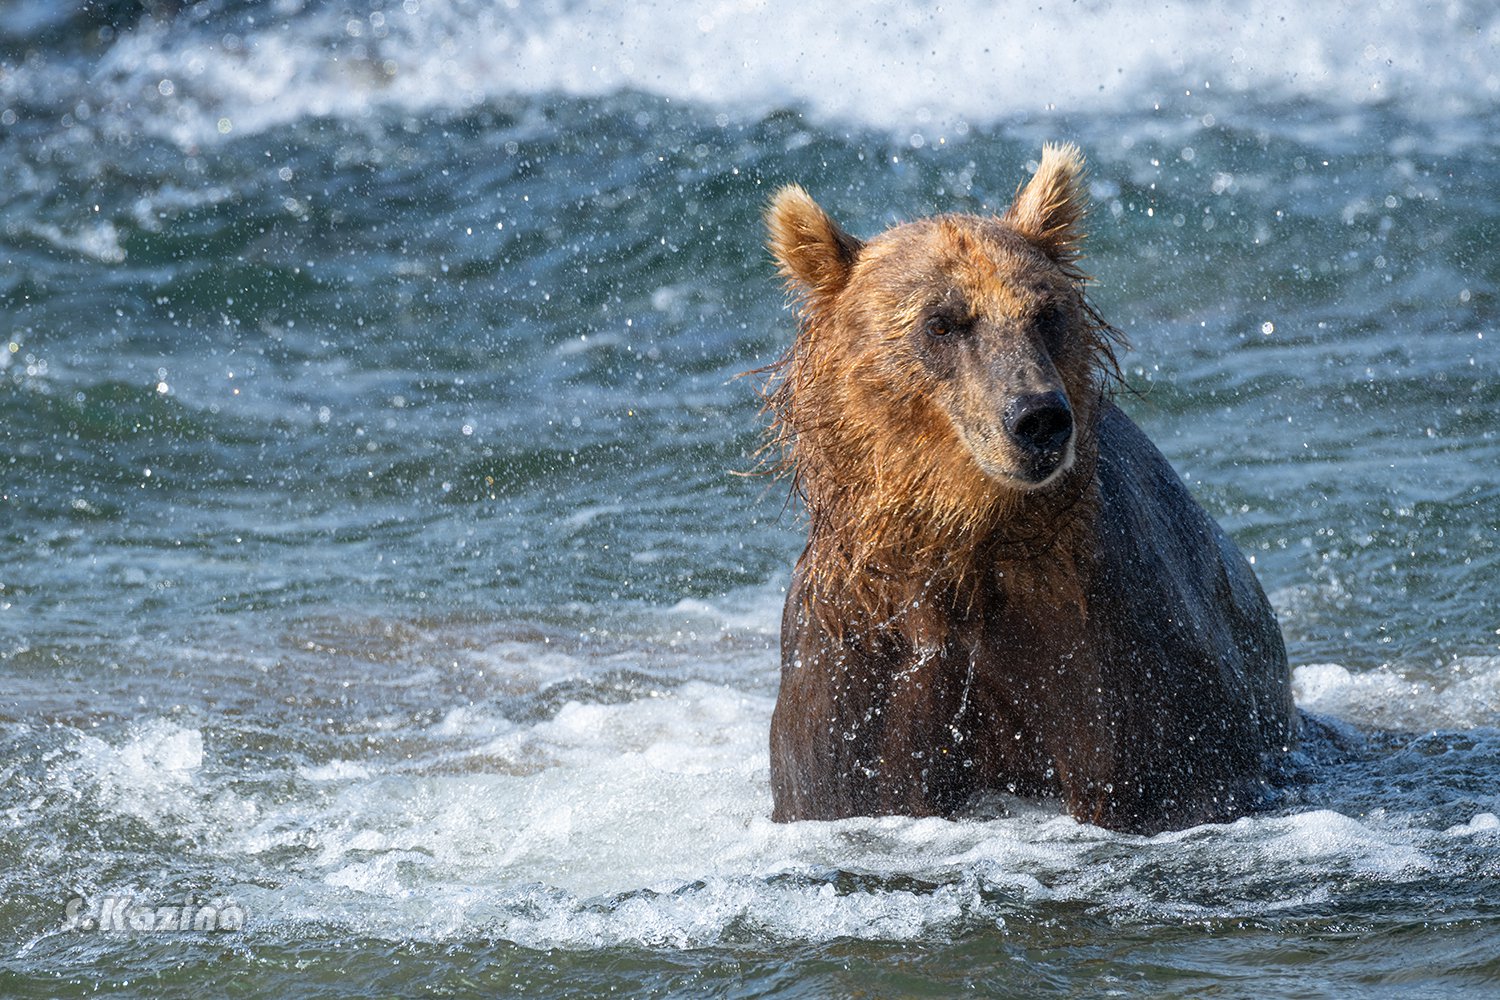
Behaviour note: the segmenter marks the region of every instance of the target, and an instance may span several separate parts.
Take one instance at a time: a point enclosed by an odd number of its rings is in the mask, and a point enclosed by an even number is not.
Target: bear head
[[[800,186],[781,188],[768,208],[769,246],[801,310],[799,334],[773,372],[767,400],[781,457],[813,514],[814,528],[839,535],[854,564],[906,562],[928,552],[948,554],[986,535],[1006,516],[1035,508],[1092,470],[1093,424],[1113,362],[1114,333],[1086,301],[1079,260],[1085,204],[1082,157],[1076,147],[1047,145],[1037,170],[1002,216],[942,215],[893,227],[865,242],[846,233]]]

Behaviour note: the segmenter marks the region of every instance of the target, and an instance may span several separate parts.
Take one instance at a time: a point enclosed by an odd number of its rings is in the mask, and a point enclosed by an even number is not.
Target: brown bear
[[[1145,834],[1235,817],[1261,804],[1298,731],[1282,637],[1253,570],[1140,429],[1112,402],[1115,335],[1088,301],[1079,264],[1085,196],[1078,148],[1048,145],[1036,172],[1002,216],[944,215],[897,226],[865,242],[846,233],[798,186],[782,188],[768,208],[769,245],[800,307],[800,329],[766,386],[773,441],[811,520],[809,539],[795,570],[783,616],[781,686],[769,737],[775,820],[784,821],[884,814],[951,815],[979,792],[1060,798],[1077,820]]]

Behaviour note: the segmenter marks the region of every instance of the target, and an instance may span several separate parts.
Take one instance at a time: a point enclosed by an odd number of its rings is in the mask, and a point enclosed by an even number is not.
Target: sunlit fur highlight
[[[952,622],[937,610],[943,605],[977,611],[986,575],[1009,560],[1029,587],[1074,592],[1072,545],[1058,543],[1093,506],[1095,443],[1092,422],[1115,367],[1113,348],[1117,336],[1085,300],[1086,276],[1077,267],[1085,206],[1081,156],[1073,146],[1047,146],[1036,173],[1002,217],[943,216],[898,227],[864,244],[845,233],[800,187],[778,191],[767,212],[770,246],[799,310],[799,334],[772,368],[765,401],[773,419],[770,447],[807,507],[811,531],[803,559],[806,605],[835,637],[894,628],[917,647],[940,643]],[[986,476],[934,395],[934,383],[911,349],[911,331],[929,304],[933,274],[947,274],[973,312],[1020,323],[1044,300],[1060,299],[1066,322],[1066,349],[1055,360],[1075,415],[1074,463],[1038,490]]]
[[[1052,259],[1077,279],[1085,277],[1075,267],[1082,254],[1082,243],[1086,234],[1082,226],[1087,210],[1087,202],[1082,193],[1084,162],[1077,145],[1069,143],[1060,145],[1046,144],[1038,169],[1031,182],[1018,190],[1017,195],[1003,219],[1045,250]]]

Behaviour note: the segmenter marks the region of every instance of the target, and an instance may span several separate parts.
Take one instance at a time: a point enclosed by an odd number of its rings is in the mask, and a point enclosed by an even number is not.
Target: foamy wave
[[[76,231],[69,233],[50,223],[31,223],[16,228],[44,241],[57,249],[86,256],[103,263],[112,264],[124,262],[126,255],[119,242],[119,233],[112,221],[104,220],[95,225],[81,227]]]
[[[972,0],[936,7],[888,2],[836,8],[777,0],[730,0],[693,6],[643,3],[596,7],[577,2],[475,4],[461,0],[410,0],[358,17],[339,6],[259,19],[247,31],[225,31],[223,26],[146,25],[118,40],[90,81],[93,101],[127,102],[155,129],[186,145],[320,115],[358,120],[384,105],[413,111],[471,106],[496,97],[558,93],[589,96],[632,90],[697,102],[736,115],[788,106],[806,108],[818,117],[939,135],[1019,113],[1151,110],[1158,103],[1191,92],[1231,91],[1269,100],[1304,99],[1340,107],[1387,101],[1407,102],[1414,114],[1449,114],[1492,105],[1500,91],[1500,72],[1492,56],[1500,42],[1500,14],[1486,4],[1455,1],[1436,8],[1419,0],[1317,9],[1289,0],[1266,0],[1238,6],[1186,3],[1144,13],[1134,5],[1094,2],[1057,6],[1039,17],[1035,5],[1014,0],[993,4]],[[21,72],[11,86],[28,86]]]
[[[1336,664],[1313,664],[1296,668],[1293,683],[1295,701],[1306,710],[1365,725],[1405,730],[1454,729],[1500,726],[1500,657],[1469,657],[1456,660],[1441,677],[1408,674],[1389,667],[1356,673]]]
[[[1081,905],[1130,919],[1173,920],[1268,913],[1327,900],[1342,884],[1394,884],[1462,871],[1500,838],[1493,811],[1460,813],[1433,827],[1426,803],[1383,792],[1391,808],[1356,815],[1326,807],[1144,837],[1117,834],[1075,822],[1049,803],[1016,803],[1003,818],[959,821],[886,817],[786,824],[771,823],[766,734],[773,698],[731,685],[692,681],[615,704],[574,700],[531,722],[502,717],[480,703],[462,705],[408,733],[416,753],[287,763],[290,791],[235,791],[238,778],[197,730],[164,719],[143,721],[110,741],[79,733],[48,765],[47,785],[71,818],[82,802],[99,821],[126,816],[188,840],[218,874],[216,883],[263,927],[346,926],[358,933],[404,940],[489,936],[540,948],[701,947],[733,940],[926,940],[1035,917],[1040,907]],[[1327,669],[1302,668],[1298,691],[1310,702],[1356,683]],[[261,876],[267,856],[277,872],[273,888]]]
[[[71,751],[57,754],[49,769],[46,794],[65,801],[86,801],[107,816],[133,818],[161,832],[192,828],[208,835],[238,826],[254,817],[256,804],[228,789],[218,788],[203,773],[205,750],[202,732],[166,719],[151,719],[133,726],[122,741],[110,742],[87,733],[79,733]]]
[[[697,874],[684,878],[678,871],[683,854],[694,855],[700,813],[689,806],[679,825],[660,825],[650,839],[622,830],[596,844],[630,869],[632,888],[600,892],[560,887],[570,869],[554,860],[499,878],[486,864],[481,837],[457,830],[416,845],[397,846],[369,833],[359,837],[360,856],[326,875],[322,897],[306,883],[258,897],[254,910],[272,919],[343,922],[366,934],[400,939],[492,936],[535,948],[704,947],[743,937],[802,942],[838,939],[905,941],[957,936],[981,926],[1003,926],[1011,919],[1034,919],[1040,907],[1081,905],[1128,919],[1165,920],[1264,915],[1327,902],[1350,883],[1397,885],[1453,870],[1465,850],[1487,849],[1500,827],[1490,812],[1441,832],[1382,817],[1358,819],[1330,810],[1238,821],[1145,839],[1116,835],[1061,818],[1022,817],[978,823],[891,818],[780,825],[728,817],[718,839],[738,842],[738,850],[714,862],[695,856]],[[591,839],[612,831],[589,820],[585,809],[549,819],[555,840]],[[445,858],[441,846],[453,841],[466,846],[464,859]]]
[[[307,750],[247,784],[231,738],[206,739],[201,730],[167,718],[142,720],[107,738],[77,731],[48,756],[34,804],[14,818],[26,824],[134,822],[187,843],[258,927],[343,926],[356,933],[401,940],[493,937],[538,948],[705,947],[730,941],[931,940],[1040,917],[1055,906],[1084,907],[1126,920],[1176,920],[1259,915],[1326,903],[1350,888],[1467,877],[1500,843],[1494,806],[1469,799],[1438,803],[1372,772],[1369,788],[1328,787],[1301,812],[1261,815],[1149,837],[1116,834],[1072,820],[1055,803],[1006,801],[977,819],[878,817],[786,824],[771,823],[767,731],[774,698],[760,679],[773,655],[762,643],[724,645],[724,616],[712,605],[686,603],[663,611],[659,624],[696,623],[702,634],[674,657],[724,656],[725,667],[675,682],[638,673],[627,697],[599,677],[613,675],[617,651],[595,661],[586,643],[568,650],[544,636],[477,645],[474,662],[499,675],[497,700],[464,700],[404,722],[362,754],[348,741],[307,739]],[[1446,680],[1318,664],[1297,669],[1298,703],[1363,724],[1465,728],[1493,723],[1500,689],[1500,660],[1476,658],[1458,663]],[[543,711],[509,712],[507,699],[530,684],[570,695]],[[780,587],[767,585],[725,603],[762,622]],[[532,660],[548,678],[517,685]]]

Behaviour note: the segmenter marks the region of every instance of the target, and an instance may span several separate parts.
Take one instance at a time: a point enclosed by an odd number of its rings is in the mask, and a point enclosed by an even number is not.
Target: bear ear
[[[799,185],[787,185],[775,193],[767,209],[768,245],[788,282],[806,298],[808,304],[816,306],[843,289],[864,244],[843,230]]]
[[[1058,145],[1044,144],[1040,165],[1030,181],[1021,189],[1003,218],[1013,228],[1059,264],[1070,265],[1081,256],[1084,235],[1081,225],[1087,209],[1087,198],[1083,187],[1084,159],[1078,147],[1071,143]]]

